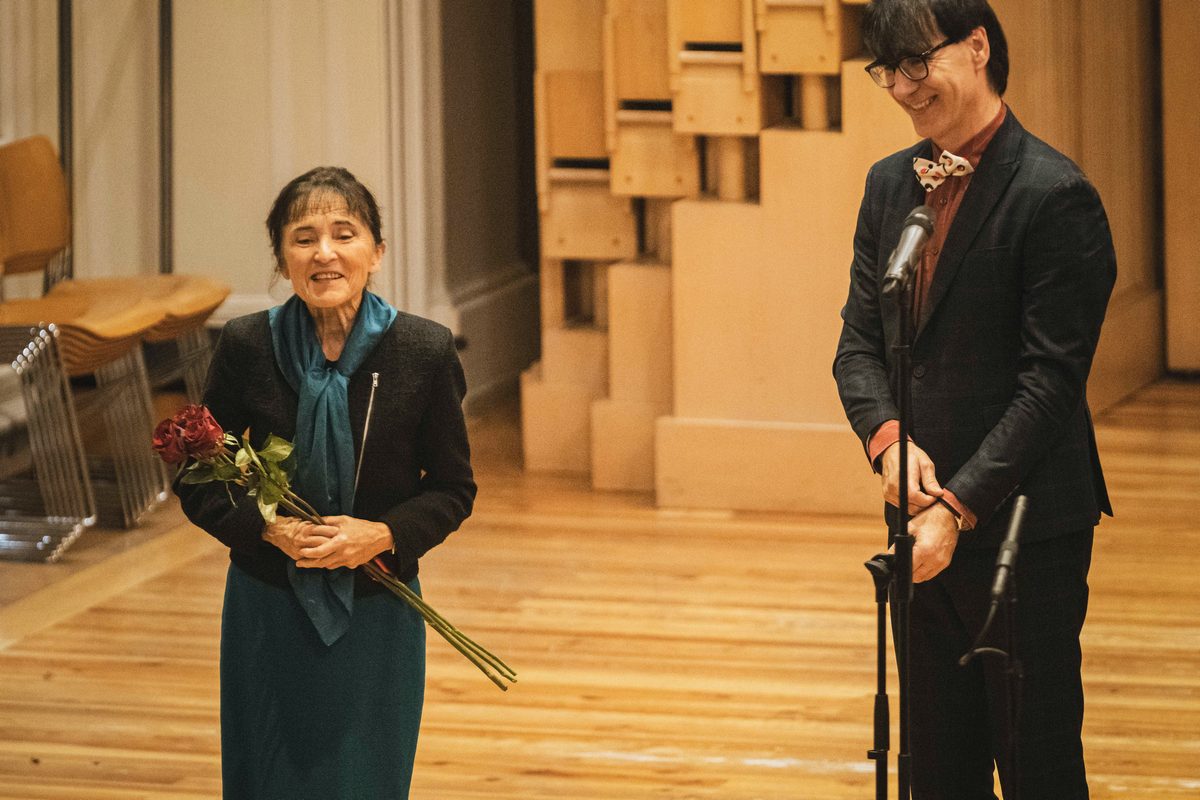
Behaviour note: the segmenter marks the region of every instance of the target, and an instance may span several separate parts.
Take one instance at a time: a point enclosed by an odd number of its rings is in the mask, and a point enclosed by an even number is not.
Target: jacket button
[[[923,378],[926,373],[926,367],[922,364],[918,364],[913,367],[912,372],[913,376],[918,379]]]

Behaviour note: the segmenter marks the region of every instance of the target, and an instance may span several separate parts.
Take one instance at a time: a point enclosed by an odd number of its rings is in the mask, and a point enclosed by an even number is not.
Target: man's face
[[[910,117],[918,135],[932,140],[941,147],[952,150],[964,143],[987,124],[995,110],[993,99],[995,95],[988,84],[986,67],[990,53],[986,32],[980,26],[962,41],[939,49],[927,58],[928,74],[922,81],[912,81],[898,69],[895,74],[895,84],[889,91],[892,97]],[[939,33],[931,44],[941,43],[945,37]]]

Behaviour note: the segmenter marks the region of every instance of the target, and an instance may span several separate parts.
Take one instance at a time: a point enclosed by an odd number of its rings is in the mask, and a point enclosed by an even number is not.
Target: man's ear
[[[966,40],[971,51],[972,60],[975,64],[977,69],[985,69],[990,59],[990,42],[987,35],[986,29],[982,26],[978,26],[971,32]]]

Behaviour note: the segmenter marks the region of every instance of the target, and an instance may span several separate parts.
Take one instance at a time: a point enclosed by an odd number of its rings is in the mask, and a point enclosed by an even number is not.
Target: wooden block
[[[672,0],[668,8],[670,23],[681,46],[687,43],[720,43],[741,42],[743,37],[743,3],[754,0],[706,0],[700,3],[693,0]]]
[[[606,265],[587,261],[563,261],[562,285],[565,327],[591,327],[603,330],[607,324],[607,310]]]
[[[645,239],[644,248],[646,255],[661,263],[669,264],[671,260],[671,208],[672,200],[647,199],[644,208],[644,219]]]
[[[598,180],[578,181],[573,178],[555,179],[552,171],[549,190],[542,200],[543,211],[541,220],[542,256],[548,258],[608,261],[632,258],[637,254],[637,237],[636,220],[628,198],[614,197],[610,192],[607,171],[590,170],[599,173]]]
[[[552,0],[534,4],[537,69],[542,70],[603,70],[602,45],[602,31],[605,0]]]
[[[694,137],[674,133],[671,112],[637,111],[618,111],[615,144],[611,157],[611,187],[613,194],[649,197],[672,197],[695,196],[700,187],[699,156]]]
[[[847,11],[837,3],[829,3],[804,5],[775,3],[760,1],[760,13],[757,22],[760,31],[759,48],[759,71],[765,74],[794,73],[811,73],[829,75],[840,75],[842,61],[858,54],[861,49],[860,18],[857,10]]]
[[[542,331],[542,356],[543,380],[550,384],[566,384],[586,390],[594,397],[602,397],[607,394],[608,382],[608,337],[605,331],[592,328],[566,328]]]
[[[615,2],[610,1],[609,7],[616,10],[608,16],[611,44],[609,55],[616,100],[664,100],[670,98],[666,0],[639,0],[635,3]]]
[[[522,440],[525,469],[532,471],[569,473],[586,475],[590,468],[590,412],[594,397],[585,389],[567,384],[551,384],[542,380],[541,363],[536,363],[521,374],[521,404]]]
[[[848,425],[754,422],[663,417],[656,422],[655,461],[656,503],[661,507],[707,508],[843,514],[879,514],[883,504],[878,479],[871,471],[860,444]]]
[[[698,134],[744,136],[755,135],[778,114],[767,112],[767,99],[760,81],[753,80],[749,89],[743,76],[743,53],[708,52],[680,53],[681,62],[674,102],[674,125],[677,132]]]
[[[592,326],[601,330],[607,330],[609,323],[609,301],[608,280],[609,264],[591,264],[593,309]]]
[[[653,491],[655,486],[654,473],[655,419],[669,412],[669,408],[658,404],[605,399],[593,402],[591,413],[591,466],[592,484],[595,489],[619,491]]]
[[[548,148],[549,167],[554,167],[558,159],[607,159],[604,125],[603,73],[599,71],[555,71],[542,73],[545,87],[543,98],[544,107],[539,117],[545,126]]]
[[[673,401],[672,360],[671,270],[668,264],[642,263],[619,263],[609,266],[608,279],[610,313],[608,346],[609,360],[609,397],[626,402],[647,402],[669,408]]]
[[[541,259],[539,288],[540,294],[540,311],[541,327],[542,331],[562,328],[566,323],[566,311],[564,281],[565,265],[563,261],[554,259]]]

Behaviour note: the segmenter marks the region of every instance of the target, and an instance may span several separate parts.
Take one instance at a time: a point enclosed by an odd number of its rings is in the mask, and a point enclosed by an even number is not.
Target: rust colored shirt
[[[948,177],[936,188],[926,193],[926,204],[934,209],[936,216],[933,230],[914,278],[913,293],[913,320],[919,320],[937,267],[937,263],[949,231],[971,181],[973,172],[965,175]],[[964,144],[956,155],[968,160],[974,170],[978,166],[982,155],[1005,119],[1008,107],[1002,103],[1000,110],[990,123]],[[867,449],[869,458],[873,466],[884,451],[899,440],[899,421],[889,420],[881,425],[870,438]],[[965,518],[969,527],[975,527],[976,516],[960,502],[951,491],[946,490],[943,499]],[[931,142],[931,159],[936,162],[944,150]]]

